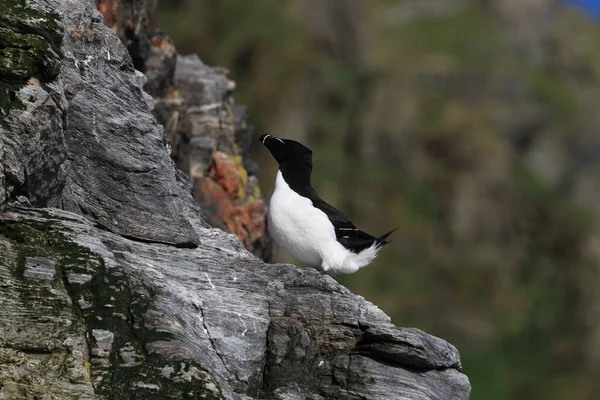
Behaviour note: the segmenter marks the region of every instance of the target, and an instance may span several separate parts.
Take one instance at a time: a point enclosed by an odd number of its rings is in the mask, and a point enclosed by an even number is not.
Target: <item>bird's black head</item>
[[[307,167],[312,170],[312,151],[297,141],[287,139],[283,139],[267,134],[263,134],[259,139],[264,146],[269,150],[281,167]]]

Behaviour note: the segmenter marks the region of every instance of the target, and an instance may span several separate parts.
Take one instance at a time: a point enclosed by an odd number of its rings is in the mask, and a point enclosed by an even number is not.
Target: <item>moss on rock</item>
[[[24,109],[23,105],[18,99],[16,93],[30,78],[35,78],[42,82],[53,80],[59,72],[60,66],[60,47],[62,40],[63,28],[59,22],[58,15],[52,12],[38,10],[28,6],[25,0],[8,0],[3,2],[0,17],[0,115],[7,115],[11,109]]]
[[[24,0],[5,0],[2,4],[2,13],[0,13],[0,26],[6,28],[19,32],[38,35],[46,39],[53,48],[58,52],[62,39],[64,30],[57,13],[45,10],[41,10],[33,8]]]
[[[60,66],[60,58],[45,39],[37,35],[20,33],[6,28],[0,27],[0,75],[4,80],[22,82],[27,81],[30,77],[35,77],[43,81],[47,81],[52,79],[58,74]]]

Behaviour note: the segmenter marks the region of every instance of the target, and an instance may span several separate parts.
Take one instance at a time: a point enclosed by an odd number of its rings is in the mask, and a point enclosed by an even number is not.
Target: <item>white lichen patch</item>
[[[174,367],[170,366],[167,365],[159,369],[160,373],[160,375],[166,378],[170,379],[172,374],[174,374],[175,370]]]

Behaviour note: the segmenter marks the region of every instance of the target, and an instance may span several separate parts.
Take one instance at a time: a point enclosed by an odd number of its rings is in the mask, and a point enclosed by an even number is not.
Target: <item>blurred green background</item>
[[[472,399],[600,399],[600,207],[600,25],[582,11],[553,0],[182,0],[161,2],[157,25],[170,33],[180,53],[198,53],[205,63],[227,67],[237,84],[236,102],[247,105],[257,130],[299,140],[314,149],[314,184],[320,195],[350,216],[358,226],[375,235],[400,227],[373,265],[338,281],[385,310],[397,325],[417,327],[452,342],[461,352],[464,369],[473,386]],[[267,199],[271,194],[276,165],[265,149],[257,146],[255,153],[261,167],[261,182]],[[276,261],[294,261],[278,250]]]

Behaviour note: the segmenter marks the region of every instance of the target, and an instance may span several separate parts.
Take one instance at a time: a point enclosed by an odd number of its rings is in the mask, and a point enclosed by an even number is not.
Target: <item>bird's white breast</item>
[[[314,206],[311,200],[300,195],[291,189],[283,177],[281,171],[278,171],[274,192],[270,202],[268,214],[270,233],[277,243],[292,256],[306,264],[320,269],[331,274],[344,273],[352,273],[369,264],[376,257],[378,250],[375,244],[359,253],[354,253],[345,248],[337,241],[334,227],[325,213]]]
[[[278,244],[294,257],[310,266],[321,267],[323,259],[323,253],[332,241],[336,241],[334,228],[325,214],[320,210],[314,207],[311,200],[294,192],[284,180],[280,170],[277,175],[274,193],[271,199],[268,213],[270,233]]]

